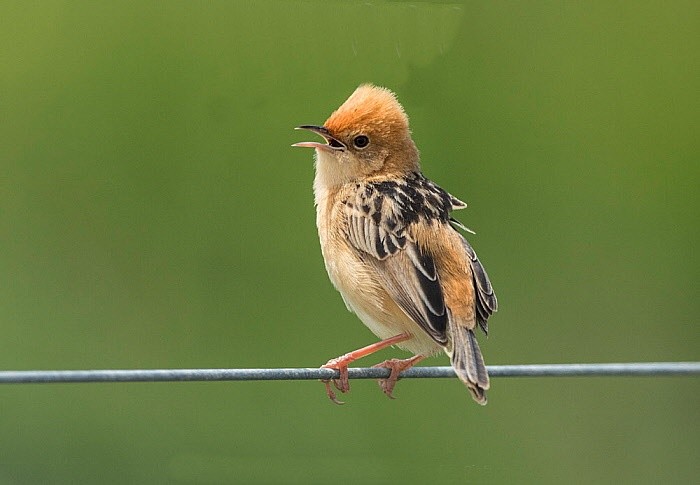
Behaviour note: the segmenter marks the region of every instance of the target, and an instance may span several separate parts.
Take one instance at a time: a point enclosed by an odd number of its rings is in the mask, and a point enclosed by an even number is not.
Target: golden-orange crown
[[[348,132],[361,133],[373,133],[382,135],[402,138],[408,134],[408,118],[393,92],[388,89],[368,84],[362,84],[352,94],[326,121],[323,125],[332,133],[339,134]]]

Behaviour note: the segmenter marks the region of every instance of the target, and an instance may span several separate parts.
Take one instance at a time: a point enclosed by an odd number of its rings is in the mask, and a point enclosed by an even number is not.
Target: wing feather
[[[448,342],[448,323],[450,313],[446,306],[438,269],[431,253],[422,249],[414,237],[416,224],[443,224],[450,228],[450,214],[452,210],[464,208],[466,205],[417,173],[401,181],[382,181],[358,186],[349,200],[344,201],[343,208],[347,222],[347,239],[364,260],[375,267],[383,285],[394,301],[437,342],[444,345]],[[476,254],[464,237],[460,235],[471,271],[475,289],[475,317],[479,326],[487,333],[487,318],[497,310],[497,301],[487,275]]]
[[[355,249],[360,251],[366,261],[373,264],[381,278],[385,288],[400,307],[430,335],[437,342],[444,345],[447,341],[446,333],[448,316],[435,262],[430,254],[421,250],[408,233],[400,207],[389,199],[379,203],[368,201],[367,191],[358,191],[358,200],[344,206],[347,219],[348,240]]]
[[[486,272],[473,249],[466,239],[462,238],[464,248],[469,258],[477,297],[476,299],[477,323],[484,333],[488,334],[488,318],[497,311],[498,307],[497,297],[496,296]]]
[[[375,267],[382,278],[384,286],[392,297],[403,310],[410,316],[437,342],[443,345],[447,343],[447,331],[448,315],[444,303],[444,297],[439,279],[430,279],[425,276],[422,270],[416,267],[412,259],[408,257],[408,250],[404,250],[383,261],[377,260],[372,261]],[[408,246],[415,245],[412,241]]]

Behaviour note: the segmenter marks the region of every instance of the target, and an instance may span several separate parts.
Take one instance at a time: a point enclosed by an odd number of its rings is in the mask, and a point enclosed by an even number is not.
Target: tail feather
[[[472,330],[462,327],[456,326],[452,328],[452,343],[451,362],[454,369],[459,378],[463,381],[468,388],[474,400],[484,406],[487,402],[486,391],[490,386],[488,373],[477,341]]]

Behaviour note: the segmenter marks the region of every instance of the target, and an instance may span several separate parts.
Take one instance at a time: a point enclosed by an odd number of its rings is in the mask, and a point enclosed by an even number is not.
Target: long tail
[[[452,343],[451,362],[454,369],[459,378],[463,381],[468,388],[474,400],[484,406],[487,402],[486,391],[490,386],[488,373],[477,341],[472,330],[455,325],[451,327],[452,333]]]

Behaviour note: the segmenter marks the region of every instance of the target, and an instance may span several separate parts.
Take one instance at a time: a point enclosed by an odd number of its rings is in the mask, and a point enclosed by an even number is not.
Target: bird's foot
[[[340,374],[339,378],[335,379],[326,379],[322,380],[326,389],[326,393],[330,400],[336,404],[341,405],[345,403],[337,399],[336,394],[331,387],[331,380],[336,389],[343,393],[349,392],[350,387],[349,382],[347,361],[344,360],[343,357],[332,359],[322,366],[320,367],[322,368],[338,370]]]
[[[338,379],[333,379],[321,380],[325,385],[327,395],[331,401],[337,404],[344,404],[337,399],[335,392],[331,389],[330,382],[332,381],[336,389],[343,393],[349,392],[350,387],[348,373],[348,365],[358,359],[366,356],[390,346],[410,339],[411,335],[407,333],[403,333],[377,342],[330,360],[320,368],[325,368],[338,370],[340,374]]]
[[[394,399],[393,390],[399,378],[399,374],[413,366],[425,358],[423,355],[417,355],[408,359],[390,359],[372,367],[387,368],[391,370],[389,377],[385,379],[380,379],[378,382],[381,389],[389,398]]]

